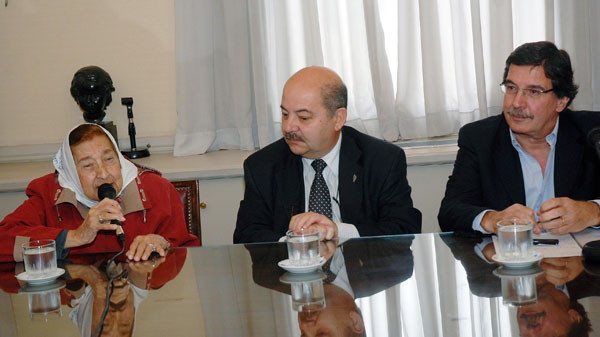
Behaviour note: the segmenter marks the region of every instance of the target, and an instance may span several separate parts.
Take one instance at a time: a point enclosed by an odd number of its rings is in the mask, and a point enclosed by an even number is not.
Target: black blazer
[[[503,114],[465,125],[459,132],[458,143],[459,149],[452,174],[449,178],[438,216],[439,225],[442,231],[472,231],[472,222],[479,213],[487,209],[502,210],[516,203],[525,205],[526,201],[522,170],[518,154],[511,143],[508,125]],[[600,163],[594,149],[586,143],[587,134],[591,128],[600,125],[600,113],[594,112],[565,110],[560,115],[557,141],[555,151],[554,184],[556,197],[569,197],[576,200],[588,200],[597,199],[600,195]]]
[[[355,225],[360,235],[365,236],[416,233],[421,232],[421,213],[414,208],[410,195],[411,189],[406,178],[406,159],[403,151],[400,147],[361,133],[350,127],[345,126],[342,130],[342,139],[339,162],[339,182],[340,210],[342,221]],[[286,233],[292,216],[304,212],[305,204],[303,172],[301,157],[292,153],[283,138],[249,156],[244,163],[245,193],[239,209],[233,243],[242,243],[276,241]]]

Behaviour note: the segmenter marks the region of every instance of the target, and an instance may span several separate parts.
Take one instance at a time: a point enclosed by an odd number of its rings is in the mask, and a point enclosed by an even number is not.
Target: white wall
[[[119,101],[121,97],[133,96],[136,128],[139,137],[173,137],[176,123],[175,92],[175,25],[174,0],[83,1],[65,0],[40,1],[36,0],[9,0],[6,8],[3,2],[0,9],[0,156],[12,146],[60,143],[66,131],[74,125],[83,121],[82,113],[71,96],[69,90],[73,75],[79,68],[90,65],[100,66],[111,75],[116,90],[113,94],[113,101],[107,109],[107,119],[115,122],[122,143],[128,144],[126,111]]]
[[[54,153],[67,130],[77,123],[83,122],[82,113],[69,93],[70,83],[76,70],[86,65],[98,65],[110,73],[114,83],[113,101],[107,109],[107,119],[114,121],[118,129],[121,146],[128,144],[125,108],[120,103],[120,97],[134,96],[134,111],[139,145],[145,145],[144,139],[160,140],[172,143],[177,117],[175,102],[175,23],[174,0],[83,1],[65,0],[42,1],[34,0],[9,0],[7,7],[0,6],[0,158],[15,155],[25,150],[42,153]],[[416,207],[423,211],[423,232],[438,231],[436,215],[451,165],[409,166],[408,179],[413,189],[412,196]],[[21,191],[0,194],[0,219],[15,209],[26,197]],[[231,233],[207,233],[207,239],[225,238],[230,241]],[[230,197],[243,190],[235,185],[226,195]],[[237,211],[239,199],[234,202],[233,216]],[[223,232],[229,231],[228,224],[224,224]]]
[[[419,209],[422,213],[422,232],[439,232],[440,230],[437,219],[437,216],[448,178],[452,172],[453,167],[453,163],[448,164],[416,166],[409,166],[407,172],[407,178],[412,189],[411,195],[415,208]]]

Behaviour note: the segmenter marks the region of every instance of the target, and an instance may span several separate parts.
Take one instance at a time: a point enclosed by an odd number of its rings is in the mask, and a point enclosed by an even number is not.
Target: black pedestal
[[[134,159],[147,157],[150,156],[149,150],[147,149],[135,149],[137,150],[125,151],[121,151],[122,154],[126,156],[130,159]]]

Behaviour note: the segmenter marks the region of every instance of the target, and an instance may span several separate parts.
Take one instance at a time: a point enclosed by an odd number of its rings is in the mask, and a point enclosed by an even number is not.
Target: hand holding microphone
[[[111,184],[106,183],[101,185],[98,189],[98,197],[101,201],[107,198],[115,201],[116,195],[116,191]],[[124,236],[124,232],[122,228],[121,223],[118,219],[112,219],[110,223],[117,225],[116,232],[117,236],[123,245],[125,240]],[[125,219],[122,214],[121,213],[121,218]],[[104,221],[100,221],[101,223]]]
[[[117,236],[121,235],[124,239],[123,231],[120,229],[120,222],[125,220],[118,202],[112,199],[117,194],[111,184],[105,184],[100,186],[99,191],[99,196],[100,202],[89,210],[82,224],[76,229],[68,231],[67,238],[65,244],[65,248],[75,247],[91,243],[96,237],[98,231],[103,230],[118,230]]]
[[[145,235],[139,235],[135,237],[129,248],[127,255],[130,260],[139,261],[144,261],[151,257],[152,252],[164,257],[170,245],[168,241],[161,236],[156,234],[147,234]],[[116,196],[116,192],[113,186],[109,183],[101,185],[98,189],[98,196],[101,202],[107,199],[115,200]],[[117,219],[112,219],[110,224],[117,224],[116,232],[117,236],[123,245],[125,240],[120,221]]]

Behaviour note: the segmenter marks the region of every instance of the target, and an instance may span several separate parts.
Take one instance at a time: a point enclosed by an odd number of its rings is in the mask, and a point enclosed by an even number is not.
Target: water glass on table
[[[288,253],[289,260],[292,265],[299,266],[307,266],[319,263],[320,257],[320,236],[318,231],[310,230],[295,231],[297,232],[290,231],[286,232]]]
[[[499,256],[508,261],[518,261],[530,258],[533,254],[533,224],[531,220],[525,219],[509,219],[507,220],[502,220],[497,223],[498,247],[498,252]]]
[[[41,240],[33,240],[23,244],[22,248],[25,270],[27,274],[33,277],[40,277],[54,272],[57,268],[56,245],[54,240],[46,239]]]

